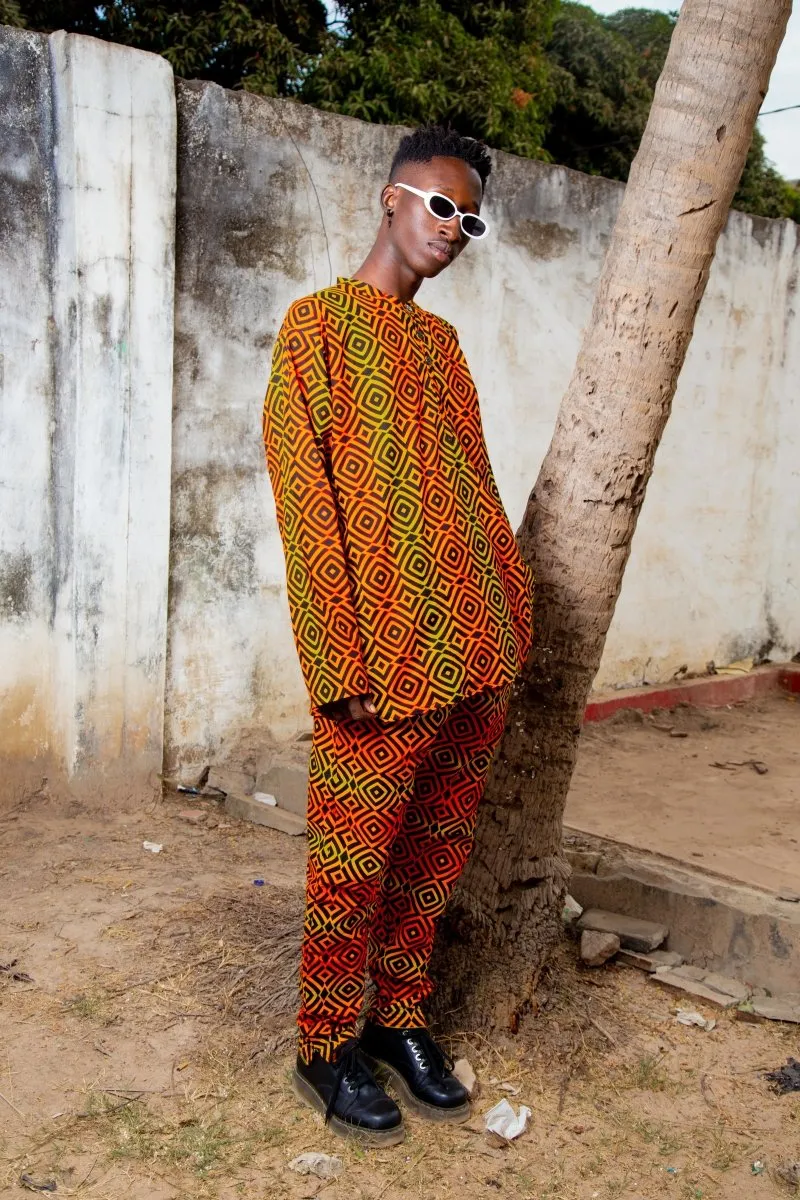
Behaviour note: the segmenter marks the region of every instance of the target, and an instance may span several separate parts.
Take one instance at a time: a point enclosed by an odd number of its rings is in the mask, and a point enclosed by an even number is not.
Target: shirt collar
[[[366,281],[349,277],[341,276],[337,278],[337,285],[350,294],[354,294],[366,300],[371,300],[387,306],[419,310],[419,306],[413,300],[405,302],[395,295],[384,292]]]

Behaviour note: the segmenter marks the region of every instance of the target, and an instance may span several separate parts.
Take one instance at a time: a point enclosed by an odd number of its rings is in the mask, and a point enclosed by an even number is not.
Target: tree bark
[[[685,0],[600,276],[592,316],[518,538],[536,579],[535,646],[513,695],[509,719],[480,812],[475,850],[443,925],[433,969],[439,983],[435,1014],[450,1029],[515,1030],[560,927],[560,911],[569,870],[562,856],[562,817],[588,692],[598,668],[635,528],[721,230],[742,171],[754,125],[792,6],[789,0]]]

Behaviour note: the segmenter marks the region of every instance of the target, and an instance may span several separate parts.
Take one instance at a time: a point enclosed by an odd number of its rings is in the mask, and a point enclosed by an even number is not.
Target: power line
[[[765,115],[770,115],[800,108],[800,104],[794,104],[792,105],[783,107],[758,113],[758,116],[761,117]]]

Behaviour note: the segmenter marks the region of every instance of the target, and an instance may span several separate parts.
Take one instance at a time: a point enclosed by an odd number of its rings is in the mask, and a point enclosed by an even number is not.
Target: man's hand
[[[367,720],[377,718],[377,711],[370,695],[360,697],[351,697],[320,706],[320,712],[325,716],[340,721],[349,718],[356,720]]]

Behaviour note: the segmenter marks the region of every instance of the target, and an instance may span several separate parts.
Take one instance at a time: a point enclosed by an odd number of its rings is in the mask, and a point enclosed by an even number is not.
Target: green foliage
[[[574,3],[563,3],[555,21],[547,52],[552,65],[556,102],[550,116],[550,127],[544,146],[554,161],[584,172],[616,179],[627,179],[630,164],[640,141],[652,100],[652,88],[639,72],[640,56],[626,38],[608,27],[604,19],[587,6]]]
[[[752,214],[776,218],[789,218],[800,222],[800,191],[785,180],[765,156],[763,133],[756,127],[750,149],[733,204],[737,208]]]
[[[0,25],[6,25],[16,27],[25,27],[25,22],[20,5],[16,0],[0,0]]]
[[[245,3],[240,0],[182,0],[176,5],[117,0],[99,6],[89,0],[18,0],[21,20],[27,27],[47,31],[59,29],[88,34],[164,55],[179,76],[209,78],[226,87],[245,86],[266,95],[285,94],[292,91],[298,79],[323,44],[328,16],[322,0],[261,0]]]
[[[504,3],[464,4],[446,0],[380,0],[376,3],[352,0],[342,5],[346,29],[342,37],[332,37],[324,54],[302,84],[300,98],[319,107],[381,123],[418,124],[433,120],[451,122],[464,134],[486,139],[494,146],[527,156],[540,156],[552,96],[549,66],[542,52],[557,0],[508,0]]]
[[[646,123],[656,82],[666,58],[677,14],[628,7],[606,17],[570,0],[343,0],[339,32],[328,28],[324,0],[180,0],[175,6],[137,0],[115,0],[99,6],[91,0],[0,0],[0,22],[47,31],[64,28],[163,54],[179,76],[203,78],[268,95],[292,95],[318,107],[375,122],[415,125],[433,120],[449,121],[462,132],[519,155],[548,159],[590,174],[626,180]],[[757,128],[733,206],[756,215],[800,219],[800,192],[785,181],[765,157],[763,137]]]
[[[584,5],[563,0],[546,50],[553,67],[553,81],[556,97],[544,146],[552,160],[586,173],[626,180],[647,121],[656,82],[664,65],[677,15],[631,8],[603,17]],[[754,215],[800,219],[800,192],[785,181],[765,157],[763,136],[757,127],[733,206]]]

